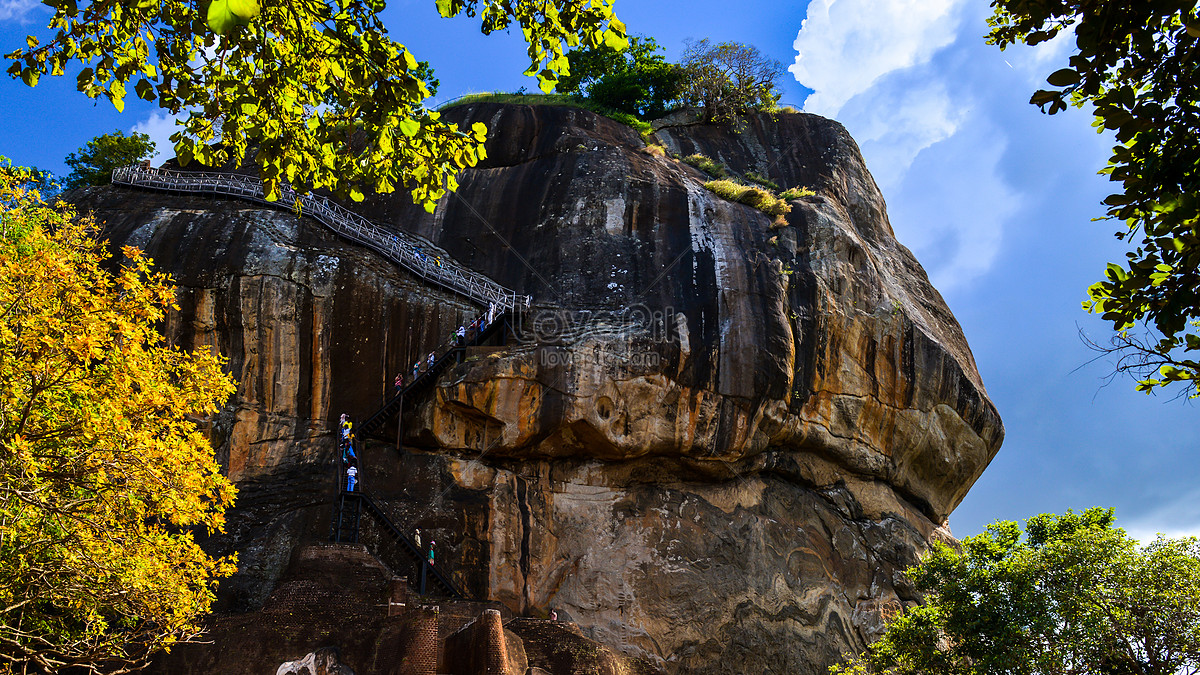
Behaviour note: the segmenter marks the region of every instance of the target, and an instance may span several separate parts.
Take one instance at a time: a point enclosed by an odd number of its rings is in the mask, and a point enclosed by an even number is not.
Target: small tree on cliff
[[[714,43],[707,38],[688,42],[680,65],[683,70],[682,97],[687,104],[703,107],[706,120],[724,122],[731,121],[738,115],[754,111],[774,109],[781,95],[777,87],[784,70],[782,63],[763,54],[755,47],[732,42]]]
[[[1076,674],[1081,675],[1189,675],[1200,671],[1200,543],[1195,538],[1159,539],[1143,548],[1113,524],[1113,510],[1093,508],[1078,514],[1042,515],[1027,520],[1024,539],[1016,522],[998,521],[984,534],[964,540],[960,551],[940,543],[908,574],[926,596],[924,604],[905,611],[889,624],[884,635],[858,660],[832,670],[836,673],[888,673],[894,675]]]
[[[683,74],[680,67],[666,61],[657,42],[652,37],[632,36],[628,49],[620,50],[604,45],[594,48],[573,50],[569,55],[570,74],[560,78],[557,88],[559,93],[583,95],[599,105],[632,114],[644,119],[660,118],[679,98]]]
[[[65,180],[65,189],[72,189],[84,186],[106,185],[110,183],[112,171],[116,168],[136,163],[154,156],[157,147],[147,134],[135,132],[128,136],[116,129],[113,133],[96,136],[76,153],[70,153],[64,161],[72,170]]]
[[[235,389],[218,356],[204,352],[187,353],[168,345],[155,327],[174,303],[174,290],[137,249],[125,247],[120,265],[111,265],[88,220],[77,217],[63,202],[51,209],[25,189],[30,177],[0,162],[0,673],[51,673],[78,667],[85,671],[121,672],[144,661],[152,652],[197,634],[196,618],[211,607],[215,580],[234,572],[234,558],[211,559],[193,542],[192,528],[220,529],[235,489],[220,473],[209,444],[190,415],[213,414]]]
[[[431,95],[426,73],[405,46],[392,39],[382,19],[385,0],[261,3],[257,0],[97,0],[82,4],[72,0],[45,0],[54,12],[50,20],[51,37],[44,44],[34,35],[9,55],[9,74],[34,87],[43,75],[76,74],[77,90],[92,98],[106,97],[120,111],[128,90],[174,114],[187,113],[181,130],[172,136],[181,165],[195,159],[213,167],[244,160],[250,147],[269,199],[277,197],[279,183],[285,180],[300,187],[331,188],[339,195],[361,200],[368,189],[384,194],[402,188],[431,212],[442,195],[457,188],[456,174],[483,156],[486,124],[474,123],[468,134],[421,105]],[[507,30],[515,24],[528,42],[529,75],[536,75],[543,90],[550,91],[567,68],[566,51],[577,45],[625,47],[625,27],[613,13],[612,0],[513,0],[433,0],[442,17],[479,16],[484,34]]]

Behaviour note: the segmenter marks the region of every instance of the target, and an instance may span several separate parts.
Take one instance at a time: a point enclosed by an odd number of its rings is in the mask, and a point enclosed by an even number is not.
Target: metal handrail
[[[301,215],[308,215],[345,238],[373,249],[423,279],[459,293],[484,306],[496,305],[500,310],[514,311],[528,308],[530,296],[520,296],[483,275],[469,269],[450,258],[448,254],[401,231],[391,231],[321,196],[310,193],[299,193],[286,183],[280,183],[278,201],[266,200],[261,179],[246,175],[222,172],[181,172],[136,165],[131,165],[113,170],[112,183],[170,191],[223,194],[277,207],[290,202],[299,202]]]

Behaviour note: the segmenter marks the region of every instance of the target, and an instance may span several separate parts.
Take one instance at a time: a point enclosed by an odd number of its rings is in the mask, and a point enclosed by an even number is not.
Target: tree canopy
[[[112,134],[105,134],[95,137],[76,153],[70,153],[64,161],[72,170],[65,180],[64,186],[67,190],[84,186],[105,185],[110,183],[113,169],[142,161],[153,157],[157,149],[147,134],[135,132],[128,136],[116,129]]]
[[[359,201],[367,189],[386,194],[402,187],[431,212],[437,200],[457,187],[456,174],[482,157],[486,128],[481,122],[464,132],[421,104],[431,93],[420,64],[405,46],[390,37],[380,16],[386,0],[307,0],[261,4],[256,0],[96,0],[82,5],[75,0],[45,0],[55,10],[48,26],[54,34],[45,44],[30,35],[25,46],[8,54],[10,74],[34,87],[42,75],[62,75],[75,66],[77,89],[91,98],[106,97],[120,111],[128,90],[174,114],[187,113],[182,129],[172,136],[179,161],[218,166],[248,158],[257,165],[269,197],[276,197],[279,183],[285,180],[301,188],[326,188]],[[529,75],[535,75],[546,92],[568,71],[567,51],[576,45],[625,47],[625,27],[612,12],[612,0],[548,0],[544,2],[497,0],[434,0],[442,17],[478,16],[485,35],[517,26],[529,44]]]
[[[888,673],[892,675],[1192,675],[1200,670],[1200,540],[1160,538],[1143,548],[1114,525],[1112,509],[1091,508],[1081,513],[1043,514],[1027,520],[1024,535],[1014,521],[996,522],[983,534],[963,540],[960,550],[939,542],[908,575],[925,596],[924,603],[905,610],[888,624],[885,633],[861,658],[834,670],[839,673]]]
[[[766,56],[754,46],[730,42],[714,43],[706,38],[698,41],[689,41],[679,65],[683,68],[682,97],[686,104],[703,107],[705,118],[710,121],[731,121],[738,115],[753,111],[774,109],[780,97],[778,82],[784,71],[782,63]]]
[[[1003,49],[1013,43],[1039,44],[1065,31],[1073,31],[1077,50],[1063,67],[1048,75],[1049,88],[1036,91],[1030,101],[1052,115],[1071,105],[1091,105],[1098,131],[1112,130],[1118,142],[1104,171],[1122,190],[1106,198],[1107,217],[1125,223],[1116,235],[1132,247],[1123,263],[1109,263],[1102,280],[1091,286],[1084,307],[1111,322],[1116,333],[1113,346],[1122,356],[1117,369],[1138,375],[1140,391],[1182,382],[1191,395],[1200,394],[1200,221],[1200,85],[1200,23],[1195,0],[1144,0],[1132,3],[1115,0],[994,0],[988,41]]]
[[[660,117],[679,99],[682,73],[679,67],[666,61],[657,42],[651,37],[631,36],[628,49],[620,50],[604,44],[597,47],[576,49],[568,53],[569,73],[560,78],[556,88],[559,93],[584,95],[598,105],[635,115],[646,120]]]
[[[234,391],[233,380],[222,371],[223,359],[206,351],[187,352],[166,343],[156,327],[175,302],[175,291],[139,250],[126,246],[119,261],[111,260],[88,218],[79,218],[64,202],[50,208],[23,187],[32,183],[24,172],[0,164],[0,673],[54,673],[76,667],[89,671],[121,672],[144,661],[150,653],[197,634],[196,618],[210,609],[216,580],[233,574],[235,559],[208,557],[194,541],[193,530],[220,531],[236,490],[221,473],[195,415],[212,415]]]

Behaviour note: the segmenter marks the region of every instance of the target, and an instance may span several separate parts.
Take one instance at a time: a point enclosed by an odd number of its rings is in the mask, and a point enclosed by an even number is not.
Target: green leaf
[[[358,202],[362,202],[365,197],[362,191],[356,187],[350,187],[350,197],[353,201]]]
[[[139,98],[146,100],[154,100],[155,96],[153,87],[149,81],[141,78],[135,85],[135,90]]]
[[[416,136],[420,129],[420,121],[410,118],[401,119],[398,126],[401,132],[407,137],[412,138]]]
[[[233,33],[237,27],[237,17],[232,11],[229,6],[229,0],[212,0],[207,11],[207,24],[211,30],[220,35],[228,35]]]
[[[126,92],[124,85],[120,80],[116,80],[111,85],[109,91],[109,97],[118,112],[123,112],[124,105],[123,100]]]
[[[258,0],[227,0],[229,11],[244,22],[248,21],[259,15],[260,11]]]
[[[1054,72],[1047,78],[1047,82],[1051,85],[1057,87],[1066,87],[1080,82],[1080,74],[1075,70],[1071,68],[1064,68]]]
[[[453,16],[452,0],[436,0],[437,10],[442,17],[448,18]]]

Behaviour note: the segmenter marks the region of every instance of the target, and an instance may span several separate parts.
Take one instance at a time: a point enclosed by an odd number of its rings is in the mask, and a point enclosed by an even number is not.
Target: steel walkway
[[[357,490],[353,492],[341,491],[331,527],[331,542],[359,543],[362,516],[369,515],[413,562],[420,571],[419,592],[425,594],[428,590],[437,589],[444,595],[452,599],[467,599],[466,593],[433,563],[429,562],[424,551],[395,524],[372,498],[364,492]]]
[[[495,305],[499,311],[518,311],[528,308],[531,297],[519,295],[486,277],[463,266],[432,244],[400,231],[389,230],[321,196],[310,193],[299,193],[286,183],[280,183],[280,199],[269,202],[264,195],[262,180],[248,175],[223,172],[181,172],[135,165],[114,169],[112,183],[166,191],[226,195],[278,208],[287,208],[288,204],[298,203],[300,215],[311,217],[346,239],[368,247],[428,282],[433,283],[460,294],[485,307]]]

